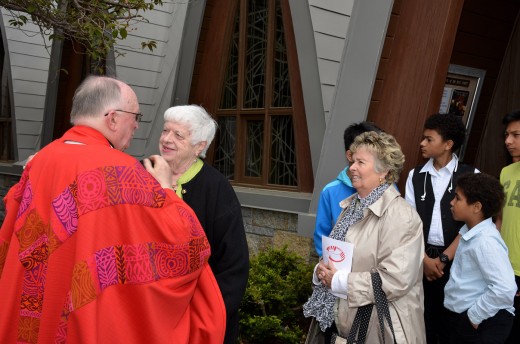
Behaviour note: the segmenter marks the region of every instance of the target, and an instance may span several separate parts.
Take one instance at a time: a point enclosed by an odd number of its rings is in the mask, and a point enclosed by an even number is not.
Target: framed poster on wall
[[[459,152],[459,158],[463,159],[474,115],[480,94],[485,75],[485,70],[451,64],[447,74],[439,111],[442,114],[452,114],[461,117],[467,132],[466,139]]]

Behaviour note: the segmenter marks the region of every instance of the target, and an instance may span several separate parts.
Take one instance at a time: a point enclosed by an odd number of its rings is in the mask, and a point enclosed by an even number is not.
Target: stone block
[[[287,246],[288,250],[297,254],[303,258],[307,261],[311,261],[311,256],[314,249],[313,243],[312,239],[299,236],[295,233],[286,231],[275,231],[273,239],[273,248],[281,248]]]
[[[249,233],[264,236],[273,237],[275,230],[271,228],[260,227],[256,226],[252,226],[246,225],[246,233]]]
[[[250,208],[242,207],[241,210],[244,223],[245,224],[251,225],[252,223],[252,209]]]
[[[288,214],[288,225],[287,229],[288,231],[297,233],[298,229],[298,215],[296,214]]]
[[[283,230],[288,230],[289,217],[293,214],[280,212],[276,212],[267,210],[259,209],[253,209],[252,216],[253,225],[260,227],[264,227],[269,228]]]
[[[271,237],[264,236],[252,234],[247,234],[246,237],[249,249],[249,253],[250,257],[255,256],[260,252],[265,251],[272,247],[273,247],[273,238]]]

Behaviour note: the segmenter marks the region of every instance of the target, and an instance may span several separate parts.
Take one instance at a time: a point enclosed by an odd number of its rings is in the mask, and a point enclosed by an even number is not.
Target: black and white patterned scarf
[[[345,210],[345,214],[335,225],[330,235],[331,238],[344,241],[346,233],[349,227],[359,221],[363,218],[363,210],[367,208],[378,200],[390,185],[385,183],[375,188],[366,198],[360,198],[357,194],[349,205]],[[334,318],[334,312],[333,308],[336,301],[337,297],[332,294],[328,288],[320,284],[316,285],[311,296],[308,301],[304,304],[303,308],[305,317],[315,317],[320,324],[320,328],[323,332],[332,325]]]

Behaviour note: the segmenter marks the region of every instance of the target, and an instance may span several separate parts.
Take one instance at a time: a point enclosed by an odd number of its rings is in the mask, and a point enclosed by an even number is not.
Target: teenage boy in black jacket
[[[443,307],[444,297],[444,288],[449,278],[449,271],[460,237],[458,233],[464,223],[453,219],[450,209],[450,202],[453,198],[456,181],[459,176],[466,172],[479,172],[475,167],[460,163],[455,153],[463,144],[465,137],[465,128],[460,118],[452,114],[434,114],[427,119],[424,126],[423,138],[420,144],[422,156],[429,159],[426,164],[418,166],[410,171],[406,184],[405,198],[411,205],[415,207],[423,222],[423,229],[425,245],[424,264],[424,299],[426,336],[428,344],[448,343],[449,334],[447,321],[448,311]]]

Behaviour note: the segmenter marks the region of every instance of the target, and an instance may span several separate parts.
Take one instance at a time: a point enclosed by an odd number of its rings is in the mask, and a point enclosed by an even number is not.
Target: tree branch
[[[162,5],[163,0],[126,0],[122,1],[110,0],[63,0],[59,1],[49,0],[0,0],[0,6],[10,11],[12,18],[9,22],[13,27],[22,27],[30,20],[40,27],[40,31],[47,33],[53,32],[50,39],[70,39],[84,46],[88,55],[95,59],[103,58],[114,45],[117,39],[125,39],[131,26],[138,22],[147,21],[140,13],[144,11],[151,10],[157,5]],[[141,46],[151,49],[156,45],[143,42]]]

